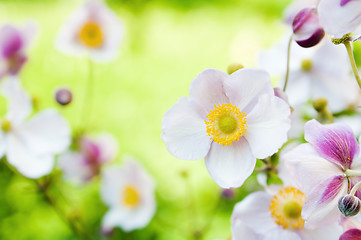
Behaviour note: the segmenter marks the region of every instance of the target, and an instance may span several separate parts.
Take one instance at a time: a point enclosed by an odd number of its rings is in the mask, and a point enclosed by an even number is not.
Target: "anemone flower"
[[[201,72],[192,82],[190,88],[190,98],[181,97],[176,104],[166,112],[162,120],[162,138],[169,152],[175,157],[186,160],[195,160],[205,157],[205,163],[208,171],[215,182],[223,188],[238,187],[242,185],[246,178],[253,172],[257,158],[265,158],[275,153],[287,140],[287,132],[290,127],[290,109],[287,103],[275,96],[268,74],[264,70],[249,68],[243,68],[229,75],[216,69],[207,69]]]
[[[108,232],[112,229],[117,226],[121,227],[125,231],[131,231],[131,230],[145,227],[150,222],[155,212],[156,206],[154,189],[155,185],[152,177],[137,163],[134,160],[128,159],[122,167],[114,166],[106,168],[102,173],[102,181],[101,195],[103,200],[110,208],[102,220],[103,231]]]
[[[8,99],[8,111],[5,117],[1,119],[0,142],[0,157],[6,155],[7,161],[17,169],[20,173],[29,178],[37,178],[49,174],[53,169],[55,161],[55,154],[61,153],[69,146],[71,137],[70,134],[70,128],[68,124],[59,113],[54,110],[44,110],[36,114],[28,120],[27,119],[32,110],[32,104],[28,95],[21,87],[18,79],[6,79],[2,85],[2,94]]]
[[[95,0],[90,0],[75,11],[69,18],[61,28],[57,37],[55,44],[58,50],[68,55],[75,56],[89,56],[91,60],[99,62],[105,62],[110,61],[116,58],[119,46],[123,38],[123,33],[124,29],[123,25],[115,14],[103,2]]]
[[[326,125],[322,125],[314,119],[305,124],[305,139],[308,143],[301,144],[283,156],[284,160],[289,170],[294,176],[298,186],[307,196],[302,213],[302,217],[306,220],[306,224],[310,227],[316,228],[341,217],[338,207],[338,202],[340,198],[349,193],[352,187],[361,180],[361,159],[359,155],[360,148],[352,131],[347,125],[341,123],[337,123]],[[361,198],[361,192],[359,188],[356,192],[355,196]]]

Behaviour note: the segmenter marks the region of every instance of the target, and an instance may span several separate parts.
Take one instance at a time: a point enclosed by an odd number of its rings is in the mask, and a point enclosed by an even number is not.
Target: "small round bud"
[[[294,38],[297,43],[302,47],[306,48],[315,46],[321,41],[325,34],[324,30],[320,24],[316,9],[314,8],[305,8],[300,11],[295,17],[292,24],[293,28]]]
[[[346,217],[354,216],[358,214],[360,211],[361,207],[361,203],[360,199],[352,195],[347,195],[342,197],[341,197],[338,202],[338,207],[341,213]]]
[[[322,112],[327,106],[328,102],[327,103],[327,99],[323,98],[319,98],[315,100],[314,100],[312,104],[313,104],[314,109],[318,112]]]
[[[237,63],[233,63],[229,65],[227,69],[227,73],[230,74],[234,73],[235,72],[240,69],[244,68],[245,67],[241,64]]]
[[[64,106],[70,104],[72,100],[72,93],[69,89],[65,88],[61,88],[56,91],[55,98],[56,100],[59,104]]]
[[[221,193],[221,196],[226,199],[230,199],[234,198],[235,194],[233,190],[231,189],[223,189]]]

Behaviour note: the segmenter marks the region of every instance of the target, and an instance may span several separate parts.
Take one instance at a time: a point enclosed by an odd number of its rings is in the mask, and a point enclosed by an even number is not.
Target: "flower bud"
[[[221,196],[226,199],[230,199],[234,198],[235,195],[234,190],[230,189],[223,189],[221,193]]]
[[[69,89],[65,88],[62,88],[57,90],[55,96],[56,100],[59,104],[64,106],[70,104],[72,100],[72,93]]]
[[[348,195],[341,197],[338,202],[338,207],[341,213],[346,217],[354,216],[358,214],[360,211],[361,207],[361,203],[360,199],[352,195],[349,195],[348,193]]]
[[[233,63],[229,65],[227,69],[227,73],[230,74],[231,74],[236,71],[245,67],[241,64],[237,63]]]
[[[315,100],[314,100],[312,104],[314,108],[317,112],[321,112],[326,108],[328,103],[327,100],[328,99],[323,98],[319,98]]]
[[[321,41],[325,34],[323,29],[319,22],[319,19],[315,8],[305,8],[298,13],[295,17],[293,21],[293,28],[294,38],[297,43],[302,47],[306,48],[315,46]]]

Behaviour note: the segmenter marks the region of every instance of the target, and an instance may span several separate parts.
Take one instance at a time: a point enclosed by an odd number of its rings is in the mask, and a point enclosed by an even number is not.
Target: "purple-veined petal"
[[[286,166],[290,175],[292,175],[297,185],[301,191],[308,195],[315,186],[315,184],[323,181],[332,177],[344,174],[344,172],[336,165],[328,161],[320,156],[312,146],[310,143],[306,143],[298,146],[281,156],[281,162],[285,163]]]
[[[269,207],[271,203],[272,195],[262,191],[258,192],[252,193],[240,202],[235,205],[232,215],[231,220],[232,223],[239,220],[247,226],[257,233],[262,234],[266,234],[273,230],[279,227],[274,221],[271,216],[270,212]]]
[[[252,68],[243,68],[231,74],[226,80],[224,84],[224,89],[232,104],[237,106],[241,111],[247,113],[251,111],[254,106],[258,103],[259,99],[263,94],[267,94],[269,96],[274,96],[274,92],[271,83],[269,74],[265,71],[260,69]]]
[[[23,45],[24,45],[23,41],[22,36],[18,29],[17,29],[11,25],[4,25],[0,30],[1,39],[0,41],[1,53],[3,57],[8,58],[15,54],[22,49]]]
[[[279,98],[274,96],[269,96],[265,94],[260,97],[258,102],[252,110],[247,116],[247,133],[245,137],[251,148],[253,155],[257,158],[265,158],[277,152],[287,140],[287,133],[290,128],[291,121],[290,120],[290,108],[288,104]]]
[[[225,94],[223,85],[225,80],[228,76],[227,74],[219,70],[215,69],[205,69],[196,76],[192,81],[190,87],[189,93],[190,97],[190,101],[196,103],[197,109],[202,117],[202,118],[206,119],[206,115],[212,110],[214,109],[214,105],[222,104],[225,103],[229,103],[229,99]]]
[[[240,138],[237,142],[233,142],[231,146],[224,146],[219,144],[215,142],[212,143],[211,148],[208,154],[205,159],[205,163],[208,171],[212,178],[217,184],[223,188],[240,187],[244,182],[252,173],[255,167],[256,159],[251,152],[249,145],[244,138]]]
[[[52,109],[48,109],[40,112],[35,115],[30,120],[19,127],[18,131],[24,140],[24,143],[36,154],[42,155],[43,154],[57,154],[62,152],[69,146],[71,139],[71,134],[69,125],[66,121],[59,113]]]
[[[161,138],[165,143],[168,150],[172,155],[178,158],[186,160],[196,160],[205,157],[209,151],[211,142],[212,142],[206,131],[206,125],[204,121],[200,116],[188,98],[183,97],[166,112],[162,120],[162,133]]]
[[[347,180],[343,175],[339,175],[327,179],[319,183],[315,183],[316,185],[312,191],[307,195],[305,203],[302,212],[302,216],[306,222],[306,226],[310,229],[314,229],[318,227],[326,225],[333,222],[337,221],[341,214],[339,211],[337,206],[339,198],[345,195],[347,192],[348,185]]]
[[[344,169],[349,169],[355,156],[357,156],[359,152],[359,147],[351,129],[345,124],[337,123],[326,125],[321,125],[317,120],[311,120],[305,124],[305,140],[312,144],[313,146],[321,156],[333,163],[338,165]]]
[[[361,240],[361,230],[359,229],[351,229],[342,234],[340,238],[338,239],[341,240]]]

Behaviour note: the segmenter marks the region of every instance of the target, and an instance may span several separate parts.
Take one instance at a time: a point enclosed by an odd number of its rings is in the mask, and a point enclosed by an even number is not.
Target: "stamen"
[[[229,145],[230,147],[232,143],[236,141],[241,137],[246,134],[247,130],[246,119],[246,114],[241,112],[238,108],[230,103],[226,104],[216,105],[214,110],[213,110],[207,115],[208,121],[204,121],[207,126],[207,132],[210,137],[216,142],[224,146]]]
[[[137,206],[139,204],[140,200],[140,196],[137,189],[133,186],[132,185],[128,185],[124,188],[123,192],[122,199],[123,204],[129,207],[133,208]]]
[[[79,32],[79,38],[82,43],[87,46],[92,48],[96,48],[100,47],[103,43],[103,33],[101,28],[96,22],[90,21],[86,23],[85,23]]]

